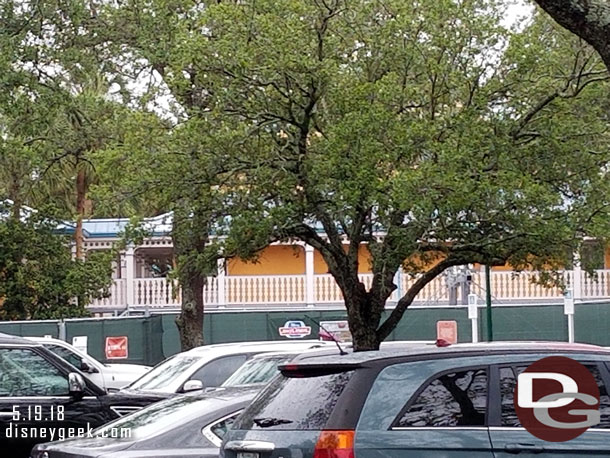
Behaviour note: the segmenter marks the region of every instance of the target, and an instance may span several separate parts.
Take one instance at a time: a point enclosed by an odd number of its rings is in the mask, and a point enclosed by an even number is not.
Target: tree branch
[[[541,8],[547,12],[557,23],[586,41],[598,51],[608,69],[610,69],[610,3],[606,0],[535,0]]]

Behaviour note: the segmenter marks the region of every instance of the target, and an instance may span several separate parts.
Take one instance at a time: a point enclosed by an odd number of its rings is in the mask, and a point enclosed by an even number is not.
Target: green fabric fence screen
[[[24,336],[43,336],[62,337],[70,343],[75,336],[88,336],[88,353],[104,362],[126,362],[153,365],[167,357],[180,351],[178,332],[175,322],[176,314],[169,313],[142,317],[75,319],[40,321],[0,322],[0,332]],[[206,313],[204,329],[206,344],[229,342],[285,339],[278,333],[287,321],[295,320],[302,321],[311,328],[310,338],[317,338],[319,329],[316,322],[323,321],[345,320],[345,310],[325,310],[308,309],[302,310],[255,311],[211,311]],[[494,340],[567,340],[567,317],[563,314],[563,305],[528,305],[524,306],[493,306]],[[436,336],[436,323],[440,320],[456,320],[458,327],[458,341],[471,342],[471,324],[465,306],[452,307],[434,306],[409,309],[389,340],[434,340]],[[610,347],[610,303],[605,303],[577,304],[575,316],[575,340]],[[105,357],[106,337],[128,337],[128,354],[126,359],[110,360]],[[485,307],[479,307],[479,339],[484,341],[486,334]]]

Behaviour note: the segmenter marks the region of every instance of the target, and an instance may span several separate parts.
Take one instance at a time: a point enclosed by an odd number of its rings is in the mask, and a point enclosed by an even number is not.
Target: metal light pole
[[[487,340],[492,343],[493,339],[493,322],[492,317],[491,294],[491,271],[489,265],[485,265],[485,273],[486,287],[485,285],[486,293],[486,300],[487,322]]]

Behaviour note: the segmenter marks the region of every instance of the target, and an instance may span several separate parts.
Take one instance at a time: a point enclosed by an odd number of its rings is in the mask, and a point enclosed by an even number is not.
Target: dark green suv
[[[445,348],[427,345],[345,355],[303,356],[282,367],[281,372],[244,412],[226,437],[222,452],[224,458],[439,458],[445,457],[495,458],[543,456],[548,457],[610,457],[610,401],[606,387],[610,385],[610,350],[599,347],[581,344],[505,342],[492,344],[456,345]],[[600,423],[573,440],[562,442],[547,442],[536,438],[522,427],[515,412],[513,394],[518,375],[535,361],[554,355],[568,357],[581,363],[593,374],[600,392]]]

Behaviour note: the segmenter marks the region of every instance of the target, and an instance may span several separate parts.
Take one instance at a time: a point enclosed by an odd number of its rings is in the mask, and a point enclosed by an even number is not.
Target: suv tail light
[[[355,458],[354,449],[354,430],[335,430],[333,431],[322,431],[316,445],[314,453],[314,458]]]

